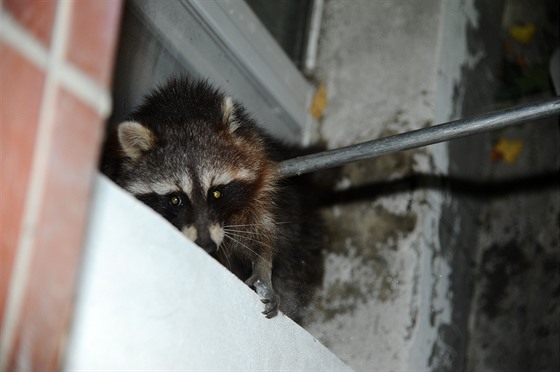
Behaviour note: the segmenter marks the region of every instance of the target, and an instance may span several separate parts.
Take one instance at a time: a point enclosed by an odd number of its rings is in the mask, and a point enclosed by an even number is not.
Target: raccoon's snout
[[[190,239],[195,242],[198,246],[204,249],[207,253],[212,254],[216,252],[223,239],[223,229],[217,224],[213,224],[209,227],[201,227],[197,228],[194,226],[190,226],[182,229],[183,233]]]
[[[195,241],[195,243],[206,251],[207,253],[212,254],[216,252],[217,250],[217,246],[213,241],[209,240],[205,241],[202,241],[199,239]]]

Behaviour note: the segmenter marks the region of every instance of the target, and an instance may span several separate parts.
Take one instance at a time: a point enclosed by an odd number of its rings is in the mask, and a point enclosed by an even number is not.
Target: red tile
[[[54,125],[51,135],[52,142],[48,156],[48,162],[44,189],[42,194],[36,231],[34,231],[34,249],[30,264],[29,277],[16,333],[16,344],[11,355],[11,368],[18,370],[27,365],[27,370],[57,370],[61,368],[60,362],[71,319],[74,302],[74,294],[86,224],[93,176],[95,174],[98,154],[102,137],[103,121],[96,112],[63,89],[57,91]]]
[[[69,39],[68,59],[71,63],[76,65],[104,87],[108,89],[114,63],[114,55],[120,23],[122,4],[121,0],[111,1],[78,1],[73,4],[71,22],[71,31]]]
[[[1,70],[0,119],[0,151],[2,175],[2,180],[0,196],[1,211],[0,220],[0,235],[2,239],[0,266],[0,323],[4,318],[4,309],[15,253],[18,246],[18,240],[31,170],[44,77],[42,72],[11,48],[3,44],[0,47],[0,54],[2,58]]]
[[[52,32],[57,1],[53,0],[3,0],[4,9],[9,13],[36,38],[46,46],[50,46],[50,41]]]

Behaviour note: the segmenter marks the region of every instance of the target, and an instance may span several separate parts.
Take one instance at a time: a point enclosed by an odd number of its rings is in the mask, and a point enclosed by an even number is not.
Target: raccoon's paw
[[[261,313],[264,314],[269,319],[274,317],[278,314],[279,304],[278,296],[273,292],[271,292],[264,296],[261,296],[261,302],[265,303],[265,308],[263,312]]]
[[[271,285],[267,284],[259,278],[252,276],[246,282],[247,286],[253,287],[259,296],[261,301],[265,304],[265,309],[262,313],[268,318],[274,318],[278,313],[279,303],[279,299]]]

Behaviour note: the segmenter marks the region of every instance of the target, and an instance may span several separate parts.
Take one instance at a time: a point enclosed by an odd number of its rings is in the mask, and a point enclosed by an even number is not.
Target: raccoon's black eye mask
[[[164,195],[160,195],[155,193],[148,194],[144,194],[136,195],[136,198],[167,218],[175,216],[179,213],[179,210],[184,209],[190,204],[188,197],[182,193],[172,193]]]
[[[239,181],[233,181],[228,184],[216,186],[211,188],[208,193],[208,200],[211,205],[219,201],[221,207],[225,210],[233,210],[241,207],[251,200],[252,190],[250,184]]]

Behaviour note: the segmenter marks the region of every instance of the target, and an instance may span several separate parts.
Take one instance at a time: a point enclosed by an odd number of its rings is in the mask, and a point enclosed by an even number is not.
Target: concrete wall
[[[560,210],[560,133],[557,117],[532,122],[450,143],[450,175],[470,185],[470,192],[455,197],[455,211],[445,215],[461,219],[460,239],[455,245],[455,250],[465,257],[464,261],[471,263],[471,285],[472,291],[468,328],[469,336],[465,367],[465,371],[542,370],[554,371],[560,369],[560,335],[559,331],[560,307],[558,292],[560,285],[560,248],[558,231]],[[534,41],[520,51],[520,56],[529,61],[530,69],[539,63],[548,66],[547,48],[558,47],[558,3],[553,1],[479,0],[475,3],[480,12],[478,27],[469,28],[468,36],[470,48],[481,52],[480,62],[463,70],[463,84],[459,87],[463,98],[461,110],[467,116],[490,110],[496,106],[496,94],[501,84],[511,84],[500,72],[504,58],[502,50],[505,30],[513,24],[526,22],[534,24],[537,29]],[[501,139],[523,142],[523,148],[515,162],[493,161],[489,155],[494,145]],[[556,93],[544,90],[537,94],[497,104],[507,105],[543,99]],[[496,19],[503,20],[498,26]]]
[[[362,370],[461,370],[466,344],[466,326],[468,311],[458,301],[464,299],[464,288],[454,287],[455,257],[448,247],[450,241],[457,238],[458,220],[442,218],[444,209],[451,200],[441,181],[447,175],[449,164],[447,143],[344,166],[335,177],[335,202],[323,211],[329,227],[325,285],[318,297],[307,328],[354,369]],[[478,14],[473,1],[382,1],[326,1],[319,47],[317,78],[326,83],[329,91],[329,104],[322,123],[321,134],[331,148],[434,125],[460,115],[461,97],[455,94],[462,81],[462,68],[476,63],[480,56],[468,47],[467,34],[469,27],[477,27]],[[466,262],[460,261],[458,273]]]

